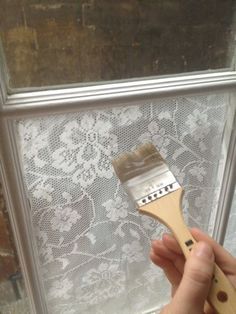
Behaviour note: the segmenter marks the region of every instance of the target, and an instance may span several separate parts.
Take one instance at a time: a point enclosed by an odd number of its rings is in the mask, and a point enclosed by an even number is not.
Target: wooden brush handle
[[[150,216],[157,219],[167,226],[173,233],[177,240],[186,258],[189,256],[192,247],[196,241],[195,241],[184,222],[182,215],[181,208],[183,190],[181,188],[157,200],[147,204],[139,209],[140,212]],[[208,296],[208,300],[211,305],[218,314],[236,314],[236,291],[225,275],[219,267],[215,263],[215,268],[211,286],[210,291]]]

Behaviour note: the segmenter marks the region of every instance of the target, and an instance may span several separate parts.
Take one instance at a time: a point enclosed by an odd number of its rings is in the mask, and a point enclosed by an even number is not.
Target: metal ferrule
[[[179,184],[172,173],[165,164],[146,173],[131,179],[127,181],[124,185],[127,191],[130,195],[138,207],[144,206],[144,205],[164,196],[180,188]]]

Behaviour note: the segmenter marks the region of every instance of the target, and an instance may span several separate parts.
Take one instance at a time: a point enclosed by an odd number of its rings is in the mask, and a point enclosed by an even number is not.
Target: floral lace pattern
[[[227,117],[227,96],[218,94],[192,97],[179,97],[175,99],[158,100],[141,105],[83,112],[17,121],[21,157],[28,197],[31,205],[30,216],[40,264],[40,272],[46,293],[48,312],[52,314],[109,314],[134,314],[157,308],[168,298],[168,286],[159,269],[150,263],[149,257],[150,239],[160,237],[165,227],[149,217],[140,215],[125,192],[114,173],[111,162],[120,152],[133,150],[142,143],[152,142],[166,159],[172,171],[184,188],[183,214],[188,224],[207,230],[216,209],[218,193],[216,180],[221,149],[221,140]]]

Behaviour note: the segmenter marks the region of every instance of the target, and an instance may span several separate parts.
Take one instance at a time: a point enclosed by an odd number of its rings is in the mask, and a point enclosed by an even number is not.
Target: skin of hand
[[[215,314],[214,310],[205,302],[208,294],[213,273],[214,263],[215,261],[229,279],[233,286],[236,288],[236,258],[235,258],[214,240],[199,229],[194,228],[189,230],[197,242],[194,246],[186,262],[179,245],[173,236],[168,234],[164,234],[161,240],[156,240],[152,241],[150,256],[153,263],[162,268],[165,274],[172,286],[172,301],[162,310],[161,314]]]

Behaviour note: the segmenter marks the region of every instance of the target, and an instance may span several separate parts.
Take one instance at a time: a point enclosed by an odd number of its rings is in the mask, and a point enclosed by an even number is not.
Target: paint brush
[[[183,190],[164,160],[153,144],[149,143],[141,146],[135,151],[122,154],[117,159],[113,160],[113,166],[118,177],[126,190],[135,203],[140,213],[150,216],[158,220],[165,225],[171,230],[178,242],[186,258],[187,258],[195,242],[184,221],[181,209]],[[208,301],[217,313],[222,314],[236,314],[236,293],[234,288],[220,268],[215,263],[215,268],[210,291],[208,297]]]

